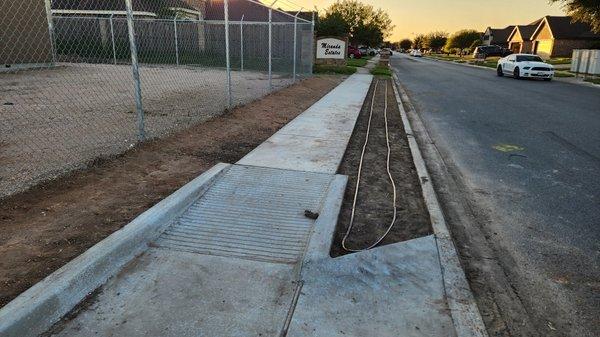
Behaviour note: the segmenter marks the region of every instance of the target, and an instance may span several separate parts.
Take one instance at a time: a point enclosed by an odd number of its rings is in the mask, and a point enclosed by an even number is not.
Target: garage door
[[[535,41],[536,45],[536,48],[534,49],[536,54],[544,58],[550,58],[552,52],[553,42],[552,40],[537,40],[539,41]]]

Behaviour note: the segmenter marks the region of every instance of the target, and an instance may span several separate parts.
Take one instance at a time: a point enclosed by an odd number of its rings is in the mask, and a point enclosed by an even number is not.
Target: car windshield
[[[518,55],[520,56],[516,56],[517,63],[518,62],[543,62],[543,61],[539,56],[529,55]]]

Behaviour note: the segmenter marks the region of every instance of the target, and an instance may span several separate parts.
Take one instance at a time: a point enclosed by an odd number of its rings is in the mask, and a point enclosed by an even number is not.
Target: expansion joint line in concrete
[[[346,251],[353,252],[358,252],[371,249],[378,245],[389,233],[395,224],[397,216],[397,203],[396,205],[397,195],[396,187],[390,168],[391,147],[390,145],[387,113],[388,103],[388,86],[386,82],[385,87],[384,110],[384,118],[386,139],[387,151],[386,168],[393,190],[393,216],[392,220],[384,234],[381,237],[368,247],[361,249],[354,249],[346,247],[346,242],[351,232],[353,227],[356,208],[356,204],[358,197],[363,163],[365,154],[369,139],[375,99],[380,80],[377,80],[373,92],[365,139],[362,150],[357,175],[357,179],[353,201],[350,220],[348,228],[342,240],[342,246]]]

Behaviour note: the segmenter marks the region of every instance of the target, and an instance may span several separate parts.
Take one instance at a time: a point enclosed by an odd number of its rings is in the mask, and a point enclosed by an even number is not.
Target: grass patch
[[[314,68],[314,73],[317,74],[331,74],[350,75],[354,74],[356,71],[356,67],[345,66],[329,65],[315,65]]]
[[[373,75],[380,76],[392,77],[392,73],[390,69],[388,67],[384,66],[377,66],[371,70],[371,74]]]
[[[444,54],[429,54],[431,55],[426,55],[429,57],[442,60],[450,61],[463,60],[472,59],[472,55],[468,55],[461,57],[459,55],[451,54],[450,55]]]
[[[567,78],[570,77],[574,77],[575,75],[569,72],[555,71],[555,72],[554,76],[557,77]]]
[[[497,66],[497,61],[486,61],[488,60],[478,64],[481,66],[487,67],[490,68],[494,68],[494,70]]]
[[[354,67],[364,67],[367,63],[367,59],[363,58],[359,59],[347,59],[347,66]]]
[[[555,65],[566,64],[571,64],[572,59],[570,58],[554,58],[546,61],[547,63]]]
[[[600,78],[590,78],[583,80],[586,82],[592,83],[598,85],[600,85]]]

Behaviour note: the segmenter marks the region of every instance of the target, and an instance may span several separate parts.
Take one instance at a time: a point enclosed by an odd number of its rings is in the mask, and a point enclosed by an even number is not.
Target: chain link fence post
[[[57,54],[55,44],[55,37],[52,11],[51,6],[51,1],[53,0],[45,0],[45,6],[48,25],[50,44],[51,51],[52,55],[52,62],[56,64],[57,58]]]
[[[225,41],[226,64],[227,80],[227,91],[228,107],[230,110],[232,106],[231,73],[230,50],[229,31],[229,19],[228,0],[224,0],[224,7]]]
[[[138,139],[141,143],[145,138],[144,113],[142,103],[141,83],[140,78],[135,32],[134,27],[134,21],[132,5],[132,0],[125,0],[128,31],[132,66],[132,70],[134,83],[134,93],[137,115]]]
[[[244,71],[244,47],[243,30],[244,16],[243,13],[241,18],[240,25],[240,67],[241,71]]]
[[[310,51],[311,49],[310,64],[310,74],[313,75],[314,67],[314,61],[315,54],[314,50],[315,46],[315,42],[314,38],[315,38],[314,34],[315,28],[315,13],[313,10],[312,14],[311,31],[311,46]]]
[[[180,65],[179,56],[178,36],[177,25],[177,16],[178,14],[176,12],[174,19],[173,18],[174,34],[175,51],[176,57],[176,65],[178,66]]]
[[[113,20],[114,14],[111,14],[109,19],[110,24],[111,38],[112,44],[113,58],[113,62],[116,66],[117,62],[116,47],[115,41],[114,30],[114,24]]]
[[[268,11],[268,40],[269,38],[268,45],[268,77],[269,91],[272,91],[272,7],[270,7]],[[273,4],[274,5],[275,1]]]
[[[299,14],[301,10],[296,13],[296,14],[294,18],[294,27],[293,54],[293,80],[295,83],[296,79],[296,75],[297,57],[297,19]]]

